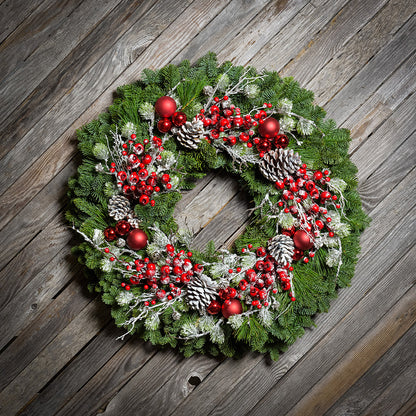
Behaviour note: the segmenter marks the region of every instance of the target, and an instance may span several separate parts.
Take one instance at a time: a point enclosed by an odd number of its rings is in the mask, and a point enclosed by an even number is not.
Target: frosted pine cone
[[[195,276],[189,284],[188,283],[186,298],[189,307],[193,309],[198,310],[200,314],[203,314],[211,302],[215,297],[217,293],[216,286],[215,282],[205,275]]]
[[[117,221],[124,219],[127,216],[131,209],[129,200],[125,197],[121,195],[114,195],[109,201],[108,205],[108,209],[109,215],[115,219]]]
[[[284,235],[277,235],[271,239],[268,243],[267,249],[271,256],[273,256],[279,265],[284,266],[287,264],[292,262],[292,258],[294,253],[294,243],[291,237]]]
[[[293,149],[283,149],[279,148],[279,149],[268,151],[261,160],[259,165],[261,173],[268,179],[274,182],[281,180],[295,173],[300,167],[302,162],[298,153],[294,153]]]
[[[177,140],[185,147],[191,149],[197,149],[199,143],[204,134],[204,126],[202,120],[193,120],[192,122],[188,121],[180,127],[176,127],[172,129],[172,133],[176,135]]]
[[[140,222],[140,221],[135,215],[133,211],[131,210],[127,215],[127,220],[129,224],[130,224],[132,228],[139,228]]]

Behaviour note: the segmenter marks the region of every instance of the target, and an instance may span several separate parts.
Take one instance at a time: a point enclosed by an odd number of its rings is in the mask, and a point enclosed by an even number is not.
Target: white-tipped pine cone
[[[132,228],[139,228],[140,222],[140,221],[135,215],[132,209],[128,214],[127,216],[127,220],[129,224],[130,224]]]
[[[204,126],[202,120],[191,120],[193,121],[188,121],[183,125],[179,127],[175,127],[171,130],[173,134],[175,134],[178,141],[185,147],[191,149],[197,149],[199,143],[204,134]]]
[[[272,238],[268,243],[267,249],[271,256],[273,256],[279,265],[284,266],[291,263],[294,252],[294,243],[292,238],[286,235],[282,234],[283,235],[278,235]]]
[[[188,285],[187,288],[186,300],[190,308],[197,310],[200,314],[204,313],[211,302],[215,297],[217,293],[216,287],[216,283],[209,278],[208,276],[204,275],[196,275]]]
[[[294,174],[300,167],[302,163],[301,159],[298,153],[294,153],[293,149],[283,149],[279,148],[279,149],[269,151],[264,156],[260,162],[259,167],[262,174],[268,179],[274,182],[282,180],[287,177]]]
[[[131,210],[130,204],[129,200],[125,197],[121,195],[114,195],[109,201],[108,205],[108,209],[109,215],[117,221],[124,219],[129,213]]]

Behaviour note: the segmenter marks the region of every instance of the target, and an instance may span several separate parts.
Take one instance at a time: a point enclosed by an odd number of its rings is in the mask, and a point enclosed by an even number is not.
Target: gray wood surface
[[[0,250],[0,415],[257,415],[413,415],[416,411],[416,341],[415,240],[416,228],[415,83],[415,2],[408,0],[165,0],[65,0],[4,1],[0,3],[0,120],[2,124],[0,146]],[[374,220],[361,238],[362,250],[351,287],[340,291],[327,314],[316,316],[317,327],[309,330],[274,363],[260,354],[248,354],[240,360],[196,356],[186,359],[171,350],[160,350],[133,337],[116,341],[122,331],[116,328],[106,306],[87,292],[80,265],[69,253],[74,238],[64,221],[66,180],[75,172],[79,160],[74,138],[75,130],[108,108],[117,86],[137,80],[145,67],[157,68],[186,58],[193,62],[210,50],[217,53],[219,60],[277,70],[284,76],[292,76],[315,93],[315,99],[339,125],[352,130],[351,155],[358,168],[359,187],[365,210]],[[217,247],[230,245],[245,228],[250,202],[231,177],[211,173],[185,194],[174,212],[178,221],[195,232],[195,246],[200,248],[213,238]]]

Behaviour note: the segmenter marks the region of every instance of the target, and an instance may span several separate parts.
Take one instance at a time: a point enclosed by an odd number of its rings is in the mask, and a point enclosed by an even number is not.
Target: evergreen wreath
[[[357,187],[356,168],[348,157],[349,131],[336,128],[334,120],[326,120],[323,108],[313,105],[313,93],[300,87],[292,78],[281,79],[277,73],[235,66],[228,61],[219,66],[215,54],[209,53],[193,66],[187,61],[157,70],[145,69],[140,81],[118,88],[118,96],[108,111],[78,131],[79,148],[83,157],[77,176],[69,181],[70,210],[66,218],[86,240],[73,249],[85,267],[90,278],[89,289],[102,294],[102,300],[110,306],[116,324],[154,344],[178,347],[187,358],[196,352],[215,355],[238,356],[247,349],[269,353],[274,360],[313,324],[313,317],[317,312],[327,311],[337,289],[348,285],[353,275],[359,249],[359,236],[369,221],[362,209]],[[188,231],[179,229],[172,215],[182,190],[191,189],[197,179],[218,168],[233,174],[253,201],[249,226],[237,240],[233,251],[217,250],[211,242],[203,252],[190,251],[192,237]]]

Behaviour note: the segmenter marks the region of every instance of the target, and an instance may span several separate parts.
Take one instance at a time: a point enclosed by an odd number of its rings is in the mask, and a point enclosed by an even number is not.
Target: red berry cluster
[[[252,116],[249,114],[245,115],[241,115],[241,110],[228,102],[229,98],[225,96],[221,99],[218,97],[214,97],[215,104],[210,107],[207,113],[201,108],[198,118],[203,121],[205,128],[209,130],[209,136],[205,137],[209,140],[215,140],[221,137],[228,145],[233,146],[238,142],[246,143],[247,147],[256,146],[261,155],[275,147],[285,148],[289,145],[289,140],[285,134],[278,134],[280,128],[279,123],[275,118],[269,117],[268,113],[262,108]],[[231,131],[237,129],[244,130],[236,137]],[[252,129],[259,125],[258,131],[260,137],[254,137],[255,133]],[[272,108],[272,103],[264,103],[264,108]]]
[[[143,289],[154,295],[152,300],[144,302],[144,306],[154,305],[158,302],[166,302],[180,295],[183,287],[189,283],[195,274],[201,274],[203,270],[202,265],[191,263],[192,252],[187,253],[183,250],[176,251],[172,245],[168,244],[166,247],[167,256],[164,264],[160,265],[151,262],[148,258],[135,260],[132,265],[127,266],[128,270],[135,270],[130,278],[130,285],[123,282],[121,286],[127,290],[131,290],[131,285],[142,285]]]
[[[296,249],[294,253],[293,260],[301,260],[304,250],[308,250],[313,247],[313,242],[309,236],[319,236],[323,229],[328,232],[329,237],[334,237],[335,234],[330,225],[332,219],[327,215],[328,211],[327,207],[331,204],[337,209],[342,208],[340,204],[336,203],[338,197],[325,190],[326,184],[330,182],[329,171],[317,171],[308,174],[306,164],[303,164],[297,172],[295,177],[290,176],[281,181],[274,182],[277,189],[283,190],[282,198],[277,204],[285,213],[289,213],[296,217],[299,222],[299,226],[297,230],[293,227],[288,230],[284,230],[283,234],[287,235],[293,238]],[[311,205],[305,201],[310,198],[315,202]],[[314,257],[314,253],[310,252],[308,257]],[[309,258],[304,258],[304,262],[308,262]]]
[[[268,300],[270,292],[276,293],[278,291],[273,288],[276,279],[277,267],[276,263],[273,257],[267,255],[266,251],[262,246],[256,249],[256,255],[258,259],[255,264],[255,267],[246,271],[244,280],[243,278],[239,283],[239,288],[242,293],[246,292],[246,295],[250,300],[251,305],[259,309],[263,306],[269,306]]]
[[[146,205],[149,203],[154,207],[155,201],[151,198],[154,192],[159,192],[164,187],[169,190],[172,186],[170,183],[170,177],[167,173],[159,176],[155,172],[149,173],[148,167],[154,162],[154,157],[157,161],[161,159],[160,153],[164,150],[161,139],[154,136],[151,143],[148,139],[143,139],[143,143],[136,141],[136,135],[132,134],[130,140],[122,145],[123,149],[122,154],[124,169],[117,170],[114,161],[110,166],[110,172],[116,176],[118,186],[122,191],[124,195],[130,198],[137,199],[141,205]],[[156,156],[152,156],[149,152],[151,149]],[[149,150],[145,149],[149,144]]]

